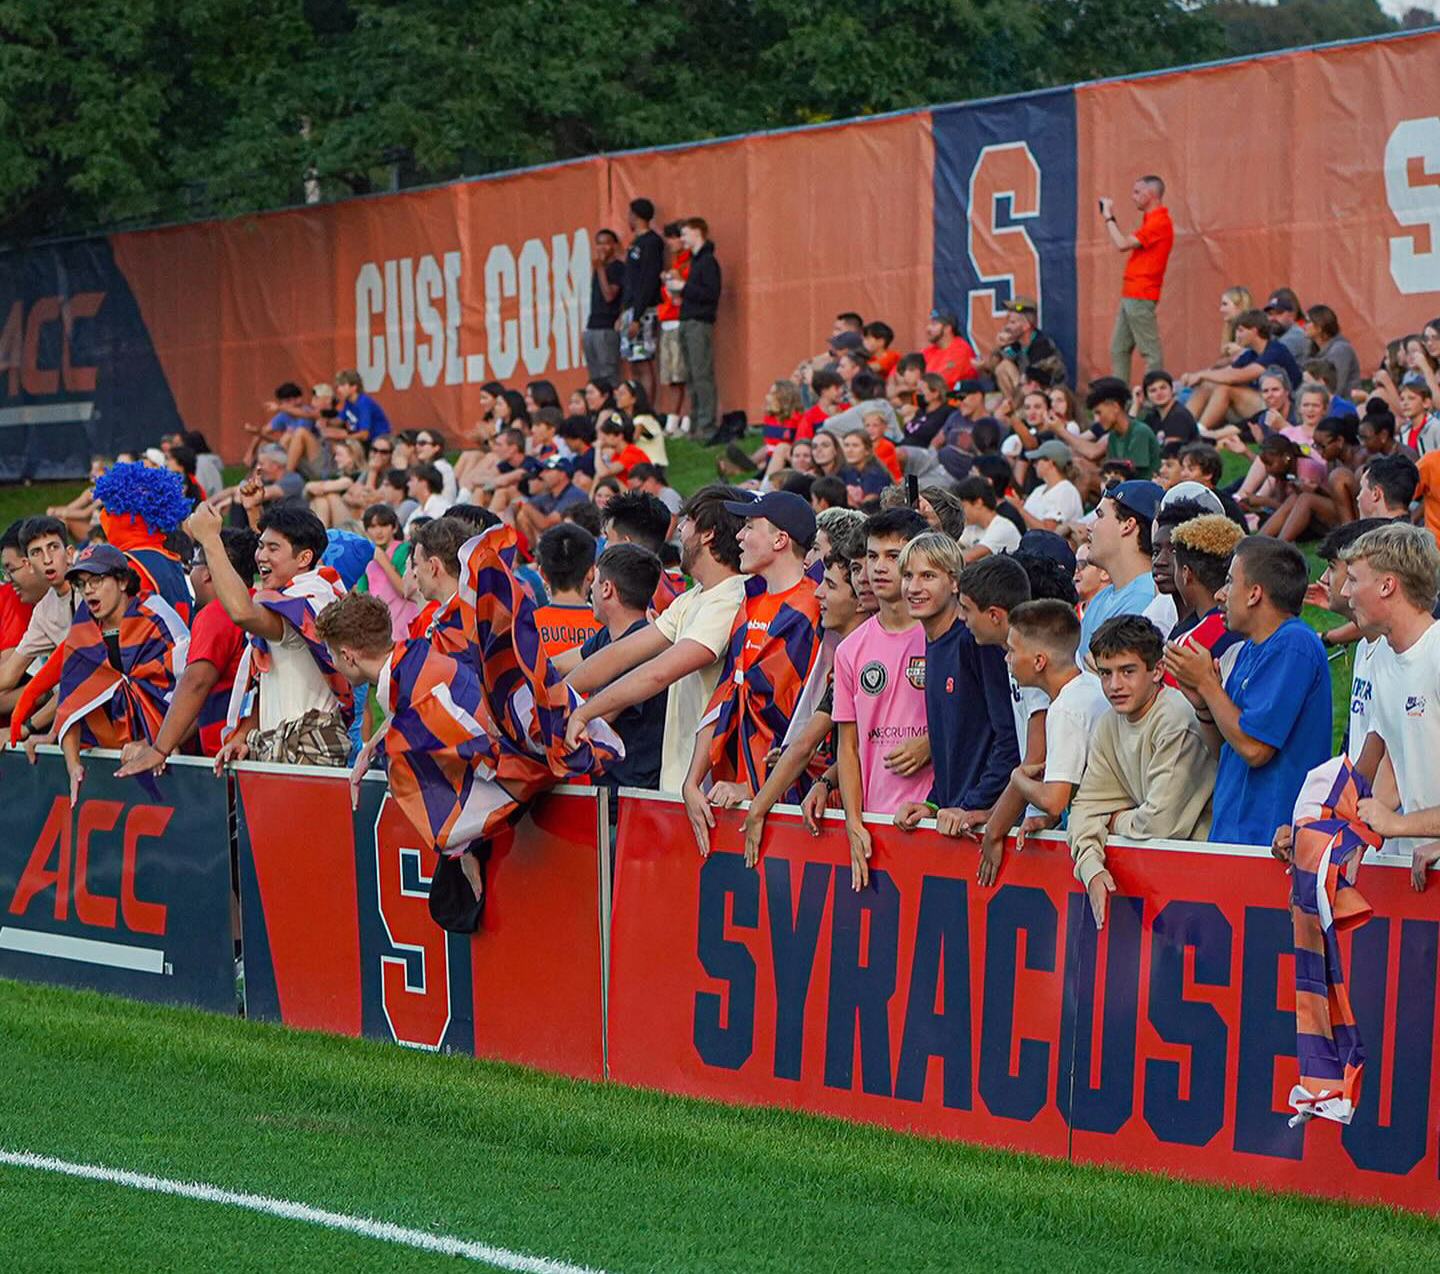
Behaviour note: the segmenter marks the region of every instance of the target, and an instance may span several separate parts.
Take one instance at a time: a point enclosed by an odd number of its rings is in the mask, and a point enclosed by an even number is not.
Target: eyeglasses
[[[380,447],[376,446],[371,449],[373,454],[389,455],[393,453],[393,447]]]

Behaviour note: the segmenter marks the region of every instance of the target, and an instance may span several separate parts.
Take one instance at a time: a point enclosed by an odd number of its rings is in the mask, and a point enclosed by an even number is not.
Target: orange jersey
[[[546,656],[552,656],[579,646],[602,626],[589,607],[575,604],[553,603],[535,608],[535,621]]]

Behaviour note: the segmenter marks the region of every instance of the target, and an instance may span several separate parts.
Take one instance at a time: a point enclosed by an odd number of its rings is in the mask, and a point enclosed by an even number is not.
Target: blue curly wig
[[[129,514],[139,518],[152,533],[166,534],[178,528],[191,511],[191,502],[185,495],[182,476],[176,472],[146,467],[140,463],[115,463],[94,483],[94,497],[107,514],[123,516]]]

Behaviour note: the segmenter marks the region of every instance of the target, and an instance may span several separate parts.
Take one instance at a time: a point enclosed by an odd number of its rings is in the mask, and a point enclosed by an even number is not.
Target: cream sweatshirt
[[[1104,866],[1109,817],[1120,810],[1113,832],[1120,837],[1135,840],[1151,838],[1205,839],[1209,830],[1216,763],[1211,756],[1190,703],[1178,689],[1163,685],[1148,713],[1136,724],[1117,712],[1106,713],[1097,723],[1086,768],[1070,809],[1068,831],[1076,876],[1085,886]]]

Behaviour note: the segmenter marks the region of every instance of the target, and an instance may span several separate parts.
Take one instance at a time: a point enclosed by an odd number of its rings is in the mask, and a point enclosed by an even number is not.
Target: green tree
[[[1207,6],[1210,15],[1223,30],[1227,54],[1237,56],[1326,42],[1386,34],[1400,29],[1401,24],[1387,15],[1376,0],[1280,0],[1274,3],[1258,3],[1253,0],[1214,0]]]

